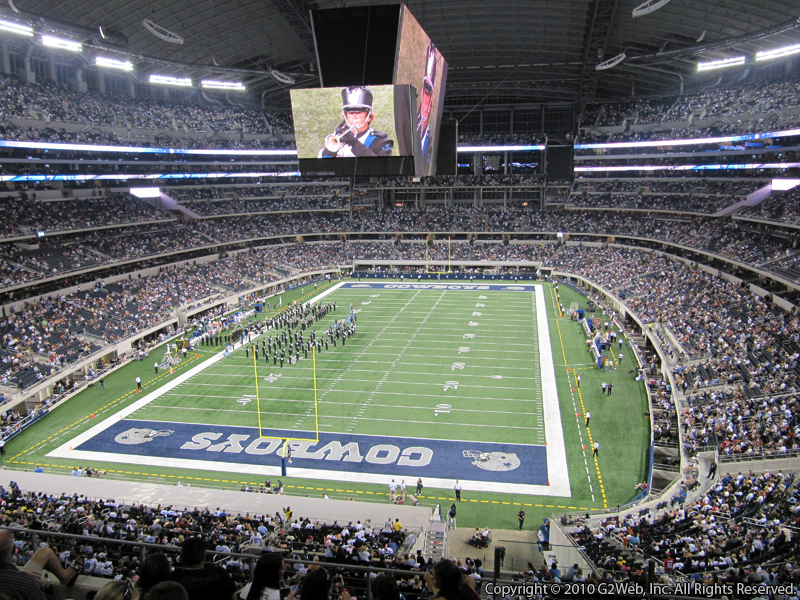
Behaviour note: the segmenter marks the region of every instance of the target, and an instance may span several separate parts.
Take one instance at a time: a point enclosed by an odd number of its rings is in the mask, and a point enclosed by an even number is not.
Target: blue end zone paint
[[[437,290],[460,291],[512,291],[533,292],[536,285],[515,285],[511,284],[507,285],[493,284],[459,284],[437,283],[381,283],[349,282],[342,285],[339,289],[371,289],[378,290],[382,289],[393,290]]]
[[[548,485],[546,446],[440,440],[328,433],[320,432],[318,442],[290,441],[293,467],[394,476],[458,479],[515,484]],[[171,423],[136,420],[122,420],[74,448],[78,450],[177,459],[188,459],[280,467],[283,441],[279,439],[259,438],[257,428]],[[297,436],[297,431],[264,429],[263,436],[286,437]]]

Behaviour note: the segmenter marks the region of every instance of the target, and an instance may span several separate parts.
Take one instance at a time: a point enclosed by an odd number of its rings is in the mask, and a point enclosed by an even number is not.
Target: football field
[[[392,478],[412,489],[418,477],[426,484],[420,501],[432,505],[452,500],[455,481],[459,479],[467,503],[460,513],[466,521],[501,526],[514,522],[513,506],[528,506],[531,516],[559,510],[602,510],[632,498],[634,484],[644,478],[649,430],[643,386],[628,375],[631,357],[610,376],[591,366],[580,326],[562,315],[550,284],[455,283],[412,283],[373,280],[346,282],[306,295],[306,301],[337,305],[337,309],[302,332],[304,342],[315,331],[318,339],[329,339],[328,347],[292,362],[274,357],[276,337],[285,330],[270,330],[225,357],[224,348],[201,346],[172,373],[153,375],[152,364],[132,363],[108,377],[106,389],[128,390],[113,402],[95,387],[84,392],[15,439],[8,466],[42,464],[55,471],[83,464],[105,469],[112,476],[187,480],[202,485],[257,485],[282,478],[288,493],[327,492],[333,497],[386,496]],[[357,332],[334,346],[324,331],[352,312]],[[615,380],[615,397],[599,400],[591,389],[603,379]],[[146,382],[140,395],[127,384],[139,372]],[[593,459],[590,443],[601,437],[605,453]],[[562,302],[582,298],[562,286]],[[511,505],[503,516],[482,505]],[[575,371],[583,373],[583,390],[576,389]],[[272,342],[273,352],[265,358],[262,343]],[[592,410],[591,429],[584,424],[585,411]],[[70,409],[83,417],[71,424]],[[52,421],[61,413],[61,429]]]
[[[378,483],[423,477],[430,486],[447,487],[458,478],[466,489],[491,492],[500,483],[507,492],[569,496],[569,483],[547,320],[543,286],[453,285],[352,284],[346,282],[317,301],[337,304],[337,310],[302,333],[306,341],[314,330],[320,340],[335,319],[350,318],[351,311],[357,326],[356,334],[319,353],[304,351],[293,365],[262,349],[278,331],[268,332],[238,348],[231,356],[219,355],[194,370],[61,446],[51,456],[189,468],[219,468],[265,476],[279,476],[283,456],[292,453],[291,474],[318,479],[344,478],[348,482]]]

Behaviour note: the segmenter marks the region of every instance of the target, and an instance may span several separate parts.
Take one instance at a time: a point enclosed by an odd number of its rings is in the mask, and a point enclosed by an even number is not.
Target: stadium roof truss
[[[476,0],[408,0],[411,9],[446,56],[451,68],[448,80],[447,105],[515,105],[558,101],[581,102],[674,94],[720,83],[720,72],[697,73],[697,62],[724,59],[736,53],[752,57],[756,51],[800,43],[800,10],[792,0],[673,0],[640,17],[632,16],[641,0],[508,0],[492,4]],[[80,38],[85,45],[129,55],[139,71],[159,69],[163,74],[199,77],[225,73],[244,82],[254,97],[263,96],[268,104],[288,106],[288,84],[269,74],[274,70],[295,81],[294,87],[317,86],[314,49],[308,10],[364,4],[365,0],[112,0],[28,0],[14,13],[9,5],[0,8],[1,15]],[[182,39],[183,43],[153,34],[143,23],[145,19]],[[724,77],[740,80],[754,68],[751,62],[725,72]],[[386,4],[396,0],[373,0],[370,4]]]

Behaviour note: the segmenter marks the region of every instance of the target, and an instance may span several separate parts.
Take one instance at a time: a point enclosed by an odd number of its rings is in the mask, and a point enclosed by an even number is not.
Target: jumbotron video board
[[[448,67],[447,62],[407,7],[402,6],[399,41],[397,48],[394,84],[407,84],[413,86],[417,92],[416,105],[416,125],[414,134],[415,148],[415,175],[420,176],[436,175],[436,159],[443,108]]]
[[[411,109],[413,88],[407,85],[385,85],[381,86],[354,86],[292,90],[291,98],[295,129],[295,136],[299,159],[366,158],[400,156],[410,157],[414,155],[414,114]]]
[[[447,62],[406,6],[384,5],[337,9],[315,10],[311,12],[320,76],[320,89],[293,90],[291,94],[299,161],[302,174],[312,176],[392,176],[396,175],[423,176],[435,174],[447,71]],[[341,36],[343,30],[359,34]]]

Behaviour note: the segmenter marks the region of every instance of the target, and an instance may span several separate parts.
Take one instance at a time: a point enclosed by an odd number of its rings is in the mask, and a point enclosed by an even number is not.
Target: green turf
[[[457,292],[384,291],[341,289],[325,299],[338,302],[339,310],[314,326],[319,338],[334,319],[347,315],[349,301],[358,312],[358,334],[347,343],[291,365],[246,356],[244,348],[130,416],[136,419],[230,425],[295,430],[298,438],[315,439],[318,427],[325,432],[382,435],[394,429],[394,424],[402,420],[416,437],[544,444],[542,402],[532,294]],[[463,333],[470,333],[469,320],[480,319],[481,329],[474,339],[465,339]],[[318,423],[314,411],[314,365],[316,369]],[[459,381],[460,387],[443,390],[447,381]]]
[[[542,404],[539,381],[535,313],[530,293],[480,292],[487,300],[478,300],[472,292],[360,290],[339,290],[327,298],[339,302],[338,317],[345,315],[348,301],[358,310],[359,333],[344,347],[331,348],[316,358],[320,430],[369,434],[387,433],[417,437],[542,443]],[[512,494],[464,492],[458,522],[465,526],[516,527],[517,506],[526,506],[530,525],[554,512],[599,510],[626,502],[634,496],[633,486],[645,477],[649,430],[645,389],[628,372],[634,365],[628,350],[621,366],[610,375],[586,365],[590,360],[581,326],[559,315],[550,285],[546,285],[548,317],[573,498],[538,497]],[[181,386],[175,396],[171,392],[137,412],[130,418],[255,426],[260,408],[263,427],[299,426],[299,431],[313,436],[313,391],[311,359],[284,368],[251,360],[239,351]],[[106,390],[91,387],[7,444],[7,466],[27,469],[38,463],[55,472],[65,472],[73,466],[45,454],[95,423],[89,415],[105,418],[136,399],[134,377],[141,375],[147,393],[168,379],[168,374],[153,375],[152,361],[134,362],[106,377]],[[188,480],[195,484],[228,488],[260,483],[257,478],[227,473],[98,463],[90,466],[109,470],[109,475],[134,479]],[[287,492],[389,502],[383,485],[348,483],[344,474],[339,481],[285,479]],[[454,492],[425,488],[423,504],[450,503]],[[177,369],[180,373],[212,355],[203,348]],[[561,285],[561,303],[585,302],[578,294]],[[605,379],[616,384],[612,397],[601,396],[599,383]],[[464,339],[470,319],[482,322],[474,339]],[[597,465],[591,457],[589,435],[602,445]],[[254,395],[256,373],[259,385],[259,402],[237,403],[246,394]],[[442,381],[469,382],[469,386],[443,392]],[[573,392],[575,367],[583,372],[582,392]],[[591,410],[590,432],[584,426],[583,411]],[[436,412],[436,404],[451,404],[450,412]],[[453,369],[453,362],[469,363],[467,369]],[[286,294],[284,303],[301,294],[300,290]],[[272,383],[264,381],[270,374],[283,375]],[[469,353],[458,354],[458,348],[469,346]],[[481,317],[462,317],[474,311]]]

